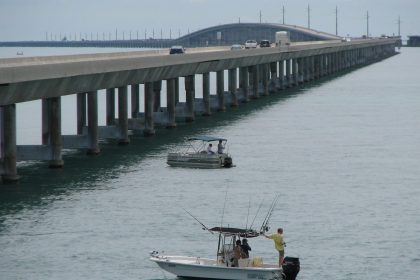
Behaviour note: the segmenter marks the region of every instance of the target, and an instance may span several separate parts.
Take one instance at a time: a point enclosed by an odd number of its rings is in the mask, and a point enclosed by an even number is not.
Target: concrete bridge
[[[26,58],[0,59],[0,123],[1,145],[1,173],[3,181],[16,181],[19,177],[17,171],[16,162],[20,160],[46,160],[52,168],[63,167],[62,149],[84,149],[89,154],[100,154],[99,138],[117,139],[120,144],[129,144],[129,130],[141,130],[146,136],[155,134],[155,125],[159,124],[168,128],[174,128],[179,121],[192,122],[198,115],[209,116],[213,113],[264,96],[281,93],[283,89],[301,84],[351,68],[362,66],[395,55],[396,38],[385,39],[368,39],[348,42],[334,41],[296,43],[284,49],[278,47],[231,51],[227,48],[214,48],[190,49],[184,55],[168,55],[166,51],[155,51]],[[16,145],[16,103],[42,99],[42,145]],[[77,94],[77,135],[61,135],[61,96]],[[106,89],[106,126],[98,126],[98,92],[102,89]],[[202,76],[203,98],[196,98],[195,78],[198,74]],[[185,77],[185,90],[186,102],[179,102],[179,77]],[[139,111],[139,85],[144,83],[144,114]],[[216,95],[210,92],[210,72],[216,72]],[[163,107],[160,99],[163,81],[166,83],[166,107]],[[131,96],[131,112],[128,112],[128,99],[129,89]],[[228,78],[228,89],[224,86],[225,70]],[[116,94],[118,102],[118,116],[116,116]]]

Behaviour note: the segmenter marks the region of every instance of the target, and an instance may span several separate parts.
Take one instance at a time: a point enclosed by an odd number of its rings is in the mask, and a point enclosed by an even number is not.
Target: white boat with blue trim
[[[224,168],[233,167],[232,158],[229,153],[226,152],[227,148],[227,139],[218,137],[204,136],[200,136],[198,137],[193,137],[188,139],[188,145],[179,151],[169,153],[167,157],[167,164],[174,167],[203,168],[213,169],[218,168]],[[215,142],[219,147],[216,152],[208,148],[209,147],[216,146]]]

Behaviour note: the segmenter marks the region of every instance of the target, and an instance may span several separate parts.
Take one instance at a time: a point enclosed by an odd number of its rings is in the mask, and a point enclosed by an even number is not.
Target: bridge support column
[[[87,154],[90,155],[96,155],[100,153],[100,150],[98,142],[99,137],[98,136],[98,110],[97,95],[97,91],[87,92],[88,104],[88,147]]]
[[[252,93],[251,98],[256,99],[259,97],[259,91],[258,93],[259,85],[259,69],[258,65],[254,65],[253,67],[252,65]]]
[[[270,80],[269,89],[270,93],[273,93],[277,92],[280,88],[278,77],[278,64],[277,62],[273,62],[271,63],[270,64]]]
[[[175,78],[175,104],[178,104],[179,102],[179,78],[177,78],[179,77]]]
[[[154,100],[153,93],[154,95],[153,88],[153,83],[151,82],[146,82],[145,85],[145,92],[144,96],[145,100],[145,113],[144,130],[143,132],[144,136],[151,136],[155,134],[153,118],[153,104]]]
[[[310,76],[311,68],[310,61],[310,57],[305,57],[304,60],[305,67],[304,74],[304,82],[306,82],[310,81]]]
[[[153,82],[154,100],[154,106],[153,110],[154,112],[158,112],[160,110],[161,104],[161,95],[162,81],[156,81],[154,82]]]
[[[292,64],[293,80],[293,85],[296,86],[299,84],[298,69],[298,59],[293,59]]]
[[[229,93],[230,93],[232,98],[232,102],[231,107],[237,107],[238,105],[238,101],[236,93],[237,87],[237,69],[235,68],[228,70],[228,75]]]
[[[167,108],[168,120],[166,126],[166,128],[174,128],[176,127],[175,102],[175,79],[171,79],[167,80]]]
[[[321,76],[321,58],[322,56],[320,55],[316,55],[314,59],[314,62],[315,66],[314,64],[315,69],[314,72],[315,70],[314,77],[315,79],[319,79]]]
[[[77,96],[77,133],[78,135],[82,135],[83,133],[83,129],[86,125],[87,121],[86,114],[86,93],[78,93]]]
[[[291,75],[291,59],[287,59],[286,62],[286,87],[292,87],[291,80],[292,82]]]
[[[331,75],[333,73],[332,62],[332,55],[331,53],[327,55],[327,75]]]
[[[127,90],[127,86],[123,86],[118,88],[118,124],[120,135],[118,140],[118,144],[123,145],[128,144],[130,141],[128,135],[128,113]]]
[[[263,92],[263,96],[268,96],[269,94],[269,72],[269,64],[263,64],[261,65],[262,73],[262,80]]]
[[[324,55],[320,55],[319,58],[319,76],[320,78],[324,76],[325,74],[324,75],[325,63],[325,57]]]
[[[49,168],[59,168],[63,167],[64,163],[62,159],[62,148],[61,125],[61,97],[55,97],[53,98],[43,99],[42,103],[43,109],[42,108],[43,115],[42,113],[43,121],[42,119],[43,131],[43,144],[49,146],[51,157],[49,164]],[[43,128],[45,124],[48,128]],[[44,132],[48,132],[45,135]]]
[[[203,73],[202,77],[203,97],[203,103],[204,109],[203,116],[209,116],[211,115],[210,96],[210,74],[208,73]]]
[[[132,84],[131,87],[131,118],[138,118],[139,113],[140,111],[139,106],[140,108],[139,99],[139,84]]]
[[[222,69],[221,71],[217,71],[217,76],[216,74],[217,80],[217,89],[218,107],[218,111],[225,111],[226,109],[224,99],[224,72]]]
[[[106,125],[108,126],[115,125],[115,88],[111,88],[106,90]]]
[[[280,88],[282,91],[285,87],[285,80],[284,73],[285,73],[284,69],[285,65],[284,60],[280,60],[282,61],[279,61],[279,82]]]
[[[249,80],[248,67],[241,67],[239,71],[240,75],[239,87],[241,90],[243,94],[243,102],[248,102],[249,100],[249,95],[248,97],[249,89]]]
[[[195,77],[196,76],[193,75],[185,77],[185,84],[186,96],[187,116],[185,120],[187,122],[191,122],[195,120],[194,109],[195,89]]]
[[[315,78],[315,56],[310,56],[309,59],[310,66],[309,68],[310,72],[309,76],[309,80],[314,80]]]
[[[1,145],[2,169],[2,178],[3,182],[15,182],[20,178],[17,174],[16,159],[17,159],[16,136],[16,104],[6,105],[7,106],[0,107],[0,127]]]
[[[304,81],[305,70],[305,66],[304,59],[306,58],[298,58],[296,59],[297,65],[297,69],[298,67],[297,74],[297,82],[299,83],[303,83]]]

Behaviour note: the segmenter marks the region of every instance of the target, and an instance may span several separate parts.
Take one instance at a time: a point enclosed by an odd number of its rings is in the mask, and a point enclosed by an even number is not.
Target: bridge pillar
[[[320,75],[320,55],[316,55],[314,58],[314,79],[319,79]]]
[[[3,182],[14,182],[20,178],[17,174],[16,159],[17,159],[16,136],[16,104],[12,104],[0,107],[0,128],[1,144],[2,172],[2,178]]]
[[[269,64],[261,64],[262,76],[261,74],[262,81],[263,91],[262,95],[264,96],[268,96],[269,94]]]
[[[309,58],[310,68],[309,66],[310,73],[309,78],[310,80],[314,80],[315,78],[315,56],[310,56]]]
[[[251,98],[256,99],[259,97],[259,69],[258,65],[253,65],[255,66],[251,66],[252,72],[252,91]]]
[[[185,77],[185,82],[186,98],[187,116],[185,120],[187,122],[191,122],[195,120],[194,111],[195,88],[195,78],[194,74],[189,76]]]
[[[203,96],[203,101],[204,111],[202,115],[205,116],[209,116],[211,115],[210,96],[210,74],[208,73],[203,73],[202,78]]]
[[[222,69],[221,71],[217,71],[216,77],[217,79],[217,89],[218,107],[218,111],[225,111],[226,109],[224,99],[224,72]]]
[[[154,106],[153,110],[154,112],[158,112],[160,110],[161,104],[161,95],[162,81],[156,81],[154,82],[153,82],[154,100]]]
[[[285,79],[284,75],[285,73],[284,69],[285,65],[284,60],[280,60],[282,61],[279,61],[279,82],[280,88],[281,90],[285,88]]]
[[[229,91],[231,95],[232,99],[232,103],[231,106],[233,107],[237,107],[238,105],[238,101],[236,93],[237,87],[237,69],[235,68],[228,70],[228,77]]]
[[[292,86],[291,81],[292,81],[291,76],[291,59],[287,59],[286,62],[286,87],[290,87]]]
[[[340,70],[340,59],[339,52],[335,52],[334,54],[335,66],[335,72],[339,72]]]
[[[333,55],[331,53],[327,55],[327,64],[328,62],[327,69],[327,75],[331,75],[333,72],[333,63],[332,59]]]
[[[139,84],[132,84],[131,87],[131,118],[138,118],[139,113],[140,111],[139,106],[140,108],[139,99]]]
[[[309,57],[303,57],[302,60],[302,74],[300,78],[301,78],[301,82],[305,83],[305,82],[309,81]]]
[[[176,113],[175,106],[175,79],[170,79],[168,80],[167,81],[167,106],[168,120],[166,126],[166,128],[175,128],[176,126],[176,118],[175,111]]]
[[[239,70],[240,77],[239,86],[243,94],[243,102],[248,102],[249,100],[249,95],[248,97],[249,89],[249,78],[248,67],[241,67]]]
[[[123,145],[128,144],[130,141],[128,135],[128,113],[127,90],[127,86],[122,86],[124,87],[118,87],[118,124],[120,135],[119,134],[118,144]]]
[[[305,68],[304,62],[304,58],[298,58],[296,59],[297,65],[297,79],[298,83],[302,83],[304,82]]]
[[[179,78],[177,78],[179,77],[175,78],[175,104],[178,104],[179,102]]]
[[[325,57],[324,55],[320,55],[319,58],[319,76],[320,78],[324,76],[325,74],[324,75],[325,63]]]
[[[298,67],[299,66],[298,63],[298,59],[293,59],[292,64],[293,81],[293,85],[296,86],[299,84],[299,80]]]
[[[90,155],[96,155],[100,153],[100,150],[98,142],[99,137],[98,136],[98,110],[97,95],[97,91],[91,91],[93,92],[88,92],[85,96],[87,95],[88,102],[88,147],[87,154]]]
[[[111,88],[106,90],[106,125],[108,126],[115,125],[115,88]]]
[[[77,96],[77,133],[78,135],[82,135],[83,133],[83,127],[85,127],[87,122],[86,113],[86,93],[78,93]]]
[[[46,106],[47,114],[46,113],[47,120],[43,120],[42,124],[47,123],[48,128],[47,143],[51,151],[51,158],[49,162],[49,168],[59,168],[63,167],[64,163],[62,159],[62,147],[61,124],[61,97],[54,97],[43,100],[43,106]],[[43,110],[44,113],[44,107]]]
[[[278,64],[277,62],[273,62],[271,63],[270,64],[270,81],[269,88],[270,93],[274,93],[280,89],[280,87],[278,77]]]
[[[144,116],[145,114],[144,128],[143,132],[144,136],[151,136],[155,134],[153,118],[153,104],[154,100],[153,93],[154,95],[153,88],[153,83],[151,82],[146,82],[145,85],[145,92],[144,96],[145,100],[145,109]]]

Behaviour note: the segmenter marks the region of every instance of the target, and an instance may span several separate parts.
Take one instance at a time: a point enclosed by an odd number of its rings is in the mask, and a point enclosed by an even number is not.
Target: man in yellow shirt
[[[268,236],[264,234],[263,234],[266,238],[271,239],[274,241],[276,250],[279,252],[279,267],[281,267],[283,263],[284,259],[284,251],[285,243],[283,239],[283,230],[282,228],[278,228],[277,233]]]

